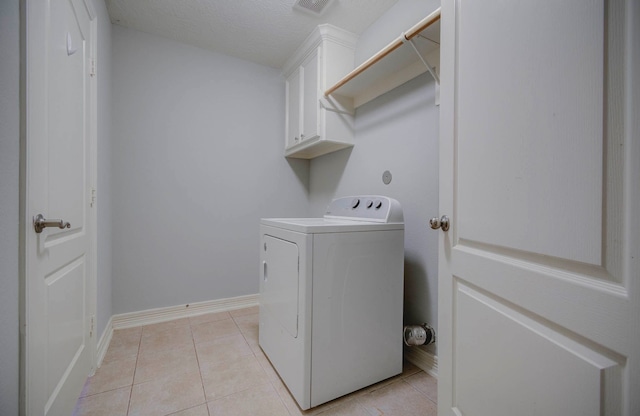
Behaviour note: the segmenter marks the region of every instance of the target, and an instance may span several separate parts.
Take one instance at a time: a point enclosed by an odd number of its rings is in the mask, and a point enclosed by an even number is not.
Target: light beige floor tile
[[[246,315],[258,314],[259,312],[259,308],[258,306],[254,306],[252,307],[246,308],[230,311],[231,316],[235,318],[236,317],[238,317]]]
[[[280,380],[279,376],[276,371],[273,367],[271,363],[263,352],[262,350],[253,353],[267,375],[270,381],[278,381]]]
[[[165,415],[190,408],[205,403],[204,394],[199,373],[199,371],[185,373],[179,373],[175,375],[138,384],[133,386],[129,411],[129,416],[137,416],[150,415],[154,416]]]
[[[218,320],[220,321],[202,323],[202,324],[193,325],[192,328],[193,337],[196,343],[210,342],[217,338],[240,334],[240,331],[235,323],[232,319]]]
[[[233,317],[234,322],[235,321],[241,332],[245,333],[246,332],[251,332],[257,334],[258,332],[259,321],[258,314],[250,314],[248,315],[244,315]]]
[[[146,334],[144,332],[141,340],[140,353],[151,350],[155,350],[156,351],[177,348],[184,346],[193,344],[193,340],[190,326],[179,326],[170,329],[158,332],[154,331]]]
[[[131,386],[80,398],[77,403],[73,416],[126,416],[130,398]]]
[[[220,338],[216,338],[209,342],[200,343],[196,344],[196,349],[199,362],[204,365],[223,362],[254,354],[241,334],[238,334]]]
[[[189,321],[192,326],[203,323],[229,319],[232,317],[228,312],[219,312],[217,313],[211,313],[190,317]]]
[[[406,360],[403,360],[403,364],[402,375],[403,377],[407,377],[422,371],[421,369],[412,363]]]
[[[211,416],[289,416],[287,409],[283,404],[278,395],[270,384],[264,384],[264,385],[246,390],[223,398],[208,402],[209,411]]]
[[[207,401],[210,401],[222,397],[260,385],[269,383],[269,379],[257,360],[253,355],[250,355],[229,360],[225,362],[208,364],[200,362],[200,368]]]
[[[367,394],[373,391],[380,389],[389,385],[397,382],[404,378],[405,378],[422,371],[422,370],[413,364],[405,360],[403,362],[403,370],[401,374],[391,377],[369,386],[363,388],[356,393],[361,394]]]
[[[251,332],[246,332],[242,333],[246,341],[254,352],[262,351],[260,347],[259,346],[259,337],[257,331],[255,333]]]
[[[383,414],[387,416],[436,415],[437,380],[423,372],[413,364],[405,362],[402,374],[333,401],[303,412],[297,405],[258,345],[258,333],[257,308],[247,308],[242,310],[212,314],[146,327],[146,331],[139,327],[115,331],[102,366],[93,377],[88,379],[74,415],[125,415],[131,399],[130,415],[162,415],[169,414],[182,416],[235,415],[340,415],[366,416]],[[211,393],[205,397],[200,371]],[[134,371],[136,384],[132,387]],[[207,408],[205,398],[210,401]]]
[[[256,354],[256,357],[259,353],[263,353],[262,349],[257,344],[255,345],[249,344],[251,345],[249,345],[255,356]],[[246,342],[249,343],[249,341]]]
[[[380,389],[388,386],[394,383],[400,382],[403,376],[399,375],[381,381],[372,385],[363,388],[355,393],[362,395],[367,394]]]
[[[273,385],[291,416],[314,416],[318,414],[342,403],[341,399],[329,402],[313,408],[303,411],[285,386],[279,379],[278,382],[272,382]],[[343,399],[345,402],[349,399],[345,398]]]
[[[323,411],[319,413],[318,412],[318,416],[370,416],[363,406],[356,400],[349,400]]]
[[[81,396],[82,397],[117,389],[123,387],[132,385],[136,363],[137,356],[133,356],[128,358],[113,361],[108,363],[104,363],[101,367],[97,369],[95,375],[86,380]]]
[[[170,416],[209,416],[209,414],[208,409],[206,404],[204,404],[194,407],[171,414]]]
[[[139,326],[135,328],[131,328],[115,330],[104,358],[102,362],[103,364],[137,355],[139,349],[142,330]]]
[[[139,340],[142,331],[142,327],[136,327],[118,329],[115,329],[112,337],[111,344],[124,341]]]
[[[437,406],[424,395],[419,392],[410,385],[402,380],[385,387],[364,395],[360,395],[356,398],[362,406],[373,416],[385,415],[386,416],[437,416]]]
[[[189,318],[182,318],[143,326],[142,329],[143,337],[151,335],[153,333],[161,332],[172,329],[189,325]]]
[[[169,349],[159,350],[148,349],[140,353],[137,364],[135,373],[134,384],[138,384],[142,382],[174,375],[181,372],[190,372],[199,371],[194,345],[192,344]]]
[[[406,382],[425,395],[431,400],[437,403],[437,379],[426,373],[422,371],[404,379]]]

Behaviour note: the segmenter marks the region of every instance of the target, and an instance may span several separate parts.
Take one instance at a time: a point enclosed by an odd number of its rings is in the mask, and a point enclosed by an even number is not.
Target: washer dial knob
[[[354,209],[358,207],[360,203],[360,199],[358,198],[354,198],[352,201],[351,205],[352,209]]]

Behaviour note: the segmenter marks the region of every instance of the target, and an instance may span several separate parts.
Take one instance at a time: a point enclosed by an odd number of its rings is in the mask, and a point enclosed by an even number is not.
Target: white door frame
[[[40,65],[44,60],[45,44],[28,39],[30,34],[28,25],[33,16],[41,15],[44,11],[43,3],[36,0],[21,0],[21,53],[20,106],[21,122],[20,145],[20,198],[19,239],[20,313],[19,317],[20,331],[20,415],[31,415],[36,411],[30,402],[29,379],[32,375],[28,369],[33,359],[29,356],[28,315],[27,317],[28,306],[27,279],[31,269],[27,252],[29,238],[33,237],[32,211],[28,197],[29,186],[28,167],[31,162],[28,143],[30,139],[30,133],[27,100],[30,95],[30,88],[42,88],[43,85],[27,85],[33,66]],[[97,77],[95,71],[97,60],[97,16],[92,0],[82,0],[90,17],[90,44],[93,73],[89,80],[90,97],[88,102],[89,142],[90,149],[88,159],[89,164],[88,179],[92,192],[92,209],[87,210],[87,218],[90,247],[87,251],[88,258],[87,279],[88,289],[87,308],[92,318],[92,335],[89,340],[91,360],[91,375],[95,372],[97,361],[96,312],[97,310],[97,200],[96,196],[97,182]]]

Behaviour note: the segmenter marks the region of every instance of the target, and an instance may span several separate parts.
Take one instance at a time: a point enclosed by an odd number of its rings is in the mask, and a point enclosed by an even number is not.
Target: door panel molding
[[[552,324],[533,317],[516,306],[456,279],[454,335],[458,340],[454,356],[454,367],[468,368],[473,367],[473,371],[465,371],[463,376],[455,375],[454,396],[460,400],[453,404],[466,414],[471,410],[482,412],[496,407],[488,402],[499,400],[498,408],[507,409],[527,408],[536,410],[537,414],[571,414],[592,415],[599,415],[602,409],[606,415],[619,414],[619,407],[623,372],[626,361],[624,357],[609,350],[605,350],[586,339],[568,333]],[[496,390],[510,393],[494,397],[494,386],[486,388],[487,374],[491,374],[491,382],[503,386]],[[500,354],[501,366],[497,368],[492,364],[496,362],[495,354]],[[487,351],[476,347],[479,342],[489,345]],[[519,389],[507,388],[512,383],[519,385]],[[509,343],[510,349],[501,348],[502,343]],[[528,360],[522,360],[521,355],[527,356]]]

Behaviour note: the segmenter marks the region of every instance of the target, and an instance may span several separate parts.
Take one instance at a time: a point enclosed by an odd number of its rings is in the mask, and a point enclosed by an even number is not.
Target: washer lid
[[[324,233],[357,232],[402,229],[404,229],[404,223],[387,223],[373,222],[358,220],[350,220],[326,218],[267,218],[260,221],[261,224],[307,234]]]

